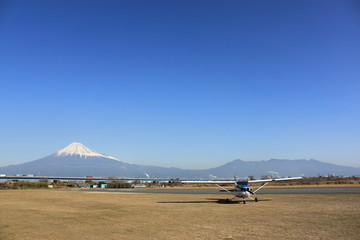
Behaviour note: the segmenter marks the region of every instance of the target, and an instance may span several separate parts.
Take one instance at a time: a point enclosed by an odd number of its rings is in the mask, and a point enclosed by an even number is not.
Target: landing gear
[[[258,200],[256,196],[254,200],[256,202],[258,202]]]
[[[243,200],[243,204],[246,204],[246,200]]]
[[[226,201],[226,203],[230,203],[230,199],[227,198]]]

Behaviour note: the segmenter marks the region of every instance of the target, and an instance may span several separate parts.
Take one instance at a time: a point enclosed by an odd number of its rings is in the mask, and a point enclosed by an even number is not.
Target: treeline
[[[115,181],[107,183],[107,188],[130,188],[132,184],[128,182],[122,181]]]
[[[356,185],[354,184],[360,185],[360,177],[354,176],[350,177],[334,176],[330,175],[328,176],[306,177],[305,177],[301,179],[285,181],[275,181],[270,183],[269,186],[295,186],[300,185],[298,186],[305,185],[341,185],[339,184]],[[195,187],[214,187],[214,184],[203,183],[199,183],[195,184],[193,183],[191,184],[182,184],[182,186]],[[235,185],[232,183],[228,183],[224,184],[218,184],[224,187],[232,187]],[[263,184],[264,183],[251,183],[251,186],[259,186]],[[250,179],[255,180],[251,175],[247,178]],[[269,177],[264,178],[268,180]]]
[[[48,187],[48,183],[44,182],[22,182],[18,181],[20,182],[6,182],[0,183],[0,189],[47,189]]]
[[[356,177],[356,176],[349,177],[335,176],[330,175],[328,176],[309,177],[305,177],[299,180],[283,181],[272,182],[271,185],[275,186],[300,185],[323,185],[350,184],[360,184],[360,177]]]
[[[130,188],[137,184],[142,185],[148,187],[178,187],[182,186],[187,187],[214,187],[214,184],[202,183],[194,184],[190,184],[182,183],[180,179],[172,179],[167,182],[160,182],[156,181],[144,183],[142,183],[139,181],[128,182],[121,180],[113,180],[109,182],[102,182],[94,183],[90,180],[88,180],[84,183],[85,182],[65,182],[55,181],[50,183],[46,180],[42,180],[38,182],[12,181],[0,182],[0,189],[45,189],[50,187],[55,189],[64,188],[75,188],[86,187],[90,185],[95,185],[106,184],[106,188]],[[348,177],[334,176],[330,175],[328,176],[306,177],[301,179],[288,181],[281,181],[271,182],[271,186],[285,186],[308,185],[338,185],[342,184],[353,185],[360,185],[360,177],[352,176],[354,177]],[[233,184],[219,184],[222,186],[233,186]],[[254,186],[261,185],[261,183],[253,183],[250,185]]]

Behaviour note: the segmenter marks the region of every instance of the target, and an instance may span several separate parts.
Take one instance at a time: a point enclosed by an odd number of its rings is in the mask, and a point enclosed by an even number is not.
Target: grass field
[[[225,204],[217,199],[227,196],[217,195],[147,194],[127,193],[111,193],[45,190],[5,190],[0,192],[0,240],[21,239],[84,239],[88,240],[95,239],[359,239],[360,233],[360,194],[333,195],[333,194],[314,195],[310,194],[304,195],[258,195],[263,201],[240,204]]]

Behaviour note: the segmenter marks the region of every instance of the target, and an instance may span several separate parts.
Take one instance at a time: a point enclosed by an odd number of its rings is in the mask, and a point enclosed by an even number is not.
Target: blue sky
[[[358,1],[337,0],[267,1],[216,1],[212,0],[152,1],[143,0],[125,1],[0,1],[0,166],[25,162],[44,157],[75,141],[79,142],[96,151],[114,156],[121,160],[141,164],[203,169],[217,166],[236,159],[249,160],[267,160],[272,158],[293,159],[314,159],[347,166],[360,166],[360,5]]]

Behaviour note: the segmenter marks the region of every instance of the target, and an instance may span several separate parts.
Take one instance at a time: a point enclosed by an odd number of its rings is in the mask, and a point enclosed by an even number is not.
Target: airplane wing
[[[288,178],[284,178],[270,179],[252,180],[247,181],[250,183],[266,182],[278,181],[291,180],[302,179],[302,177],[292,177]]]
[[[255,193],[264,187],[269,183],[273,181],[278,181],[291,180],[302,179],[302,177],[293,177],[291,178],[286,178],[270,179],[254,180],[250,180],[247,182],[252,183],[263,182],[264,184],[258,188],[256,189],[255,189],[254,193]]]
[[[237,181],[233,180],[181,180],[182,183],[200,183],[217,184],[227,184],[234,183]]]
[[[182,183],[200,183],[217,184],[223,184],[236,183],[236,181],[234,180],[188,180],[184,179],[186,180],[181,180]],[[278,181],[291,180],[302,179],[302,177],[292,177],[288,178],[284,178],[270,179],[252,180],[248,180],[249,183],[259,183],[263,182],[263,183],[267,182]]]

